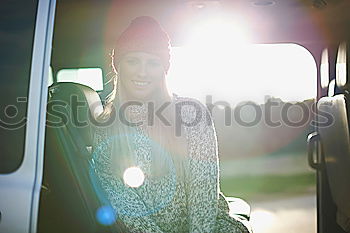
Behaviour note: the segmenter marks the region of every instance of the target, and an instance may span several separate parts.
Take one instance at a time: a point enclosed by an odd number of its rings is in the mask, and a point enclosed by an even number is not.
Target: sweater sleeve
[[[197,125],[193,126],[188,135],[190,146],[188,166],[188,177],[187,190],[188,212],[190,228],[190,232],[215,232],[216,220],[218,209],[219,185],[218,179],[219,175],[218,168],[218,154],[216,133],[213,122],[209,113],[205,106],[201,104],[198,104],[201,106],[202,116]]]
[[[136,190],[133,188],[126,186],[123,181],[114,177],[111,172],[110,165],[110,141],[107,136],[107,132],[103,130],[97,130],[94,136],[94,152],[93,154],[95,167],[95,171],[101,186],[110,204],[116,212],[117,216],[124,224],[130,232],[154,232],[159,233],[163,232],[154,220],[152,215],[148,212],[148,208],[139,196]]]

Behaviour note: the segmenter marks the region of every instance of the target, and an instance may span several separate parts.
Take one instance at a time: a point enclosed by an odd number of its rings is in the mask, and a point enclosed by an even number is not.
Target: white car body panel
[[[0,228],[0,233],[21,233],[36,232],[37,220],[39,205],[39,199],[43,170],[46,111],[47,95],[47,84],[51,51],[53,29],[54,15],[56,0],[39,0],[38,4],[31,69],[27,111],[27,116],[25,146],[23,161],[21,165],[15,172],[8,174],[0,174],[0,209],[1,213]]]

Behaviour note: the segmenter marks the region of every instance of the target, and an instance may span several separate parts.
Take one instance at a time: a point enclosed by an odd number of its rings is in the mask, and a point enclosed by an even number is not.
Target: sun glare
[[[231,104],[237,104],[243,101],[253,101],[259,104],[264,103],[267,98],[272,97],[279,98],[286,102],[289,101],[301,101],[314,98],[316,95],[316,77],[317,73],[315,61],[310,53],[304,48],[298,45],[292,44],[257,44],[253,45],[241,45],[239,48],[229,47],[225,50],[218,50],[214,51],[216,47],[206,48],[200,50],[188,47],[176,47],[172,49],[172,65],[168,73],[168,84],[170,89],[177,94],[196,98],[205,103],[206,96],[211,95],[214,102],[219,101],[225,101]]]
[[[207,48],[213,52],[224,49],[225,50],[229,48],[239,48],[243,44],[249,43],[247,33],[243,30],[242,23],[237,20],[221,17],[215,17],[217,18],[212,18],[202,21],[195,26],[190,35],[187,42],[187,46],[191,47],[200,48]]]
[[[205,103],[206,96],[211,95],[214,102],[219,101],[225,101],[232,104],[237,104],[242,101],[253,101],[259,104],[264,103],[267,98],[272,97],[279,98],[285,101],[301,101],[316,97],[316,66],[313,56],[304,48],[295,44],[251,44],[251,36],[245,29],[247,28],[242,19],[223,16],[218,17],[214,16],[194,22],[193,29],[183,47],[172,47],[171,65],[168,75],[168,84],[170,89],[177,94],[196,98]]]

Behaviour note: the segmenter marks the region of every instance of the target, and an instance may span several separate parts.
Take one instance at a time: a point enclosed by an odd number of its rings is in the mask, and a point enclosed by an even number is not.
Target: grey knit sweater
[[[110,203],[120,219],[131,232],[234,232],[245,233],[250,231],[236,218],[230,217],[228,205],[224,197],[220,191],[219,184],[218,152],[217,141],[214,125],[205,106],[194,99],[174,96],[175,104],[181,105],[181,115],[184,126],[186,138],[188,145],[188,153],[184,162],[184,176],[178,176],[175,169],[170,169],[169,173],[160,179],[153,179],[146,177],[143,184],[137,188],[128,187],[121,178],[117,178],[112,172],[111,151],[111,141],[107,130],[101,129],[96,130],[94,142],[94,154],[95,168],[98,179]],[[150,144],[150,140],[140,127],[134,127],[133,142],[135,146],[136,165],[142,169],[146,175],[149,171],[152,158],[152,150]],[[144,122],[145,108],[139,106],[133,110],[140,115],[140,119]],[[200,112],[201,117],[196,118]]]

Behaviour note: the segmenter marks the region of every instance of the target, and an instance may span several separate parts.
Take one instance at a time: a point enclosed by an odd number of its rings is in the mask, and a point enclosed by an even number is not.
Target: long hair
[[[112,90],[106,97],[104,103],[104,111],[98,116],[99,120],[104,120],[108,119],[111,115],[113,110],[113,103],[116,97],[117,90],[117,86],[118,78],[117,71],[115,67],[114,60],[114,48],[109,55],[110,55],[111,62],[109,66],[109,71],[106,76],[106,81],[105,85],[109,84],[112,82],[113,85]]]
[[[164,131],[158,123],[153,126],[156,132],[156,137],[152,138],[149,136],[147,131],[141,131],[134,127],[126,125],[120,121],[119,117],[116,117],[116,120],[107,131],[111,142],[111,155],[112,169],[114,174],[119,177],[123,177],[123,172],[129,167],[137,165],[137,153],[147,153],[147,150],[151,152],[150,156],[149,173],[148,175],[153,178],[161,178],[173,172],[176,172],[177,177],[182,177],[184,173],[183,155],[176,154],[171,150],[167,149],[174,147],[171,136],[172,134],[165,135]],[[113,82],[113,89],[109,95],[106,98],[104,111],[99,118],[103,120],[108,120],[112,115],[119,116],[120,105],[119,104],[119,88],[121,88],[119,84],[119,79],[117,70],[115,66],[114,57],[114,51],[111,54],[111,62],[108,82]],[[137,142],[146,144],[148,148],[138,148]],[[168,129],[173,130],[173,135],[175,138],[175,125],[173,125]],[[166,82],[160,91],[167,91]],[[147,168],[144,172],[148,173]]]

